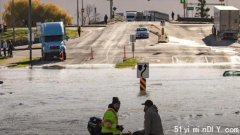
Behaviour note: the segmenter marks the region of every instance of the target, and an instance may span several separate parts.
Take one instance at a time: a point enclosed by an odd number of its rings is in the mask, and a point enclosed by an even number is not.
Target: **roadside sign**
[[[137,63],[137,78],[149,78],[149,63]]]
[[[161,26],[165,26],[165,20],[161,20],[160,23]]]
[[[136,42],[136,38],[135,34],[131,34],[130,37],[130,42],[133,42],[131,43]]]
[[[37,32],[38,37],[41,33],[41,22],[37,22],[36,24]]]
[[[187,7],[187,10],[194,10],[194,7]]]
[[[28,29],[28,41],[30,41],[30,33]],[[32,33],[32,43],[34,40],[34,33]]]
[[[136,39],[136,35],[135,34],[131,34],[130,37],[130,41],[132,44],[132,49],[133,59],[134,57],[135,45]]]

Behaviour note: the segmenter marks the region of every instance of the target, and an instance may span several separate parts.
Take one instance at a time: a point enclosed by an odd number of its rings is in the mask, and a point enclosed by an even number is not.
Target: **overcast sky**
[[[140,11],[149,10],[155,10],[169,14],[173,11],[176,15],[178,14],[183,15],[183,7],[180,3],[180,0],[149,0],[151,1],[143,0],[114,0],[114,5],[117,9],[117,12],[121,12],[125,13],[125,11],[132,10]],[[76,18],[76,7],[77,0],[42,0],[42,2],[53,3],[54,3],[60,6],[70,13],[73,17]],[[92,4],[96,6],[97,10],[97,12],[101,14],[102,18],[104,14],[108,14],[109,16],[109,1],[105,0],[83,0],[84,2],[84,7],[88,4]],[[240,9],[240,0],[225,0],[225,2],[229,5],[234,6]],[[9,0],[0,0],[0,10],[3,11],[3,6],[6,1],[11,1]],[[207,0],[208,3],[219,3],[219,0]],[[210,15],[213,15],[213,6],[210,6]],[[198,2],[198,0],[188,0],[189,3],[194,3]],[[79,0],[79,7],[83,6],[81,5],[82,0]],[[190,12],[189,15],[192,16],[192,12]],[[77,21],[74,18],[74,23]]]

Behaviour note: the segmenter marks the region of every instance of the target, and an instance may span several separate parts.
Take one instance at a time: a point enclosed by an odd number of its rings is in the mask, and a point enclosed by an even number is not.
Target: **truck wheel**
[[[41,56],[42,56],[41,60],[45,60],[44,56],[43,49],[41,49]]]
[[[216,30],[214,26],[212,28],[212,33],[215,37],[216,35]]]
[[[66,60],[66,52],[64,50],[63,55],[64,53],[64,60]]]
[[[44,58],[43,56],[44,60],[48,60],[48,54],[46,53],[44,53]]]

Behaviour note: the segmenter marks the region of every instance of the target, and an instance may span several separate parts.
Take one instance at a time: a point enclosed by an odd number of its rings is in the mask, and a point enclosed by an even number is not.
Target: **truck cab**
[[[66,60],[66,54],[65,37],[65,31],[64,27],[63,22],[48,22],[46,23],[42,23],[41,26],[41,36],[40,38],[42,46],[42,59],[45,60],[50,59],[48,58],[63,57],[64,60]]]
[[[136,21],[137,11],[126,11],[126,20],[129,22]]]

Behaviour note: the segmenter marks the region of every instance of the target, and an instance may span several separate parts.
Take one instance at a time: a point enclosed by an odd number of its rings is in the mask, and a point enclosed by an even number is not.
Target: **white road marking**
[[[209,63],[207,57],[205,55],[204,59],[205,58],[206,63]]]

